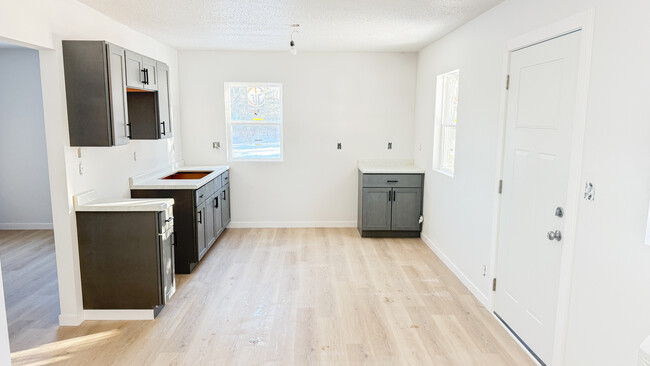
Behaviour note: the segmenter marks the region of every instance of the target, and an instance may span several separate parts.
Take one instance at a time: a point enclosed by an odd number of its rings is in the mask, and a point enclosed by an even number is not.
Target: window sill
[[[454,177],[454,173],[453,170],[449,170],[433,169],[434,171],[450,177],[452,178]]]

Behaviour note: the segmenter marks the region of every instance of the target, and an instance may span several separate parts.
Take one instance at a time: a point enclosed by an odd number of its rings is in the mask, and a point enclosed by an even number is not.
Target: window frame
[[[441,173],[450,177],[454,177],[457,146],[457,122],[454,124],[445,124],[443,120],[443,114],[445,110],[444,102],[445,92],[445,78],[456,73],[458,77],[460,81],[460,69],[456,69],[451,71],[438,75],[436,79],[436,98],[435,109],[434,128],[433,151],[433,162],[432,167],[434,171]],[[444,128],[454,128],[454,161],[451,168],[442,168],[442,151],[443,147],[442,134]],[[456,109],[456,120],[458,120],[458,106]],[[458,86],[458,98],[459,96],[460,86]]]
[[[231,162],[284,162],[284,104],[283,87],[282,83],[268,82],[224,82],[224,106],[226,122],[227,152],[227,160]],[[280,102],[281,106],[280,117],[280,122],[232,121],[231,118],[231,100],[230,87],[241,87],[243,86],[248,87],[276,87],[280,89]],[[233,157],[232,130],[233,125],[279,126],[280,130],[280,158],[237,158]]]

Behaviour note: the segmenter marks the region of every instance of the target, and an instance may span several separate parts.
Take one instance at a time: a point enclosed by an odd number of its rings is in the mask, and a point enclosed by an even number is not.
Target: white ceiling
[[[300,32],[294,38],[298,50],[323,51],[416,51],[496,5],[503,0],[78,0],[114,19],[178,49],[259,50],[286,50],[291,36],[290,24],[300,23]]]

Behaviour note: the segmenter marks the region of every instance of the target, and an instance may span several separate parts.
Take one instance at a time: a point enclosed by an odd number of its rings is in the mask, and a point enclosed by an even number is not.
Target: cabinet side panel
[[[63,52],[69,131],[71,146],[112,146],[112,135],[110,119],[107,60],[105,43],[100,41],[63,41]]]
[[[77,220],[84,309],[151,309],[161,304],[160,263],[158,232],[158,218],[156,212],[77,212]]]

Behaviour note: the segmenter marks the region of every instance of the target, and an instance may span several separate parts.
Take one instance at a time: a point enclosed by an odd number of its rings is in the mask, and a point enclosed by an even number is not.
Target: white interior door
[[[502,204],[500,221],[495,312],[537,356],[542,362],[549,363],[552,357],[557,308],[561,258],[563,241],[548,232],[563,232],[564,220],[558,209],[566,207],[571,141],[572,123],[575,113],[580,44],[580,32],[574,32],[511,53],[510,74],[505,141]]]

